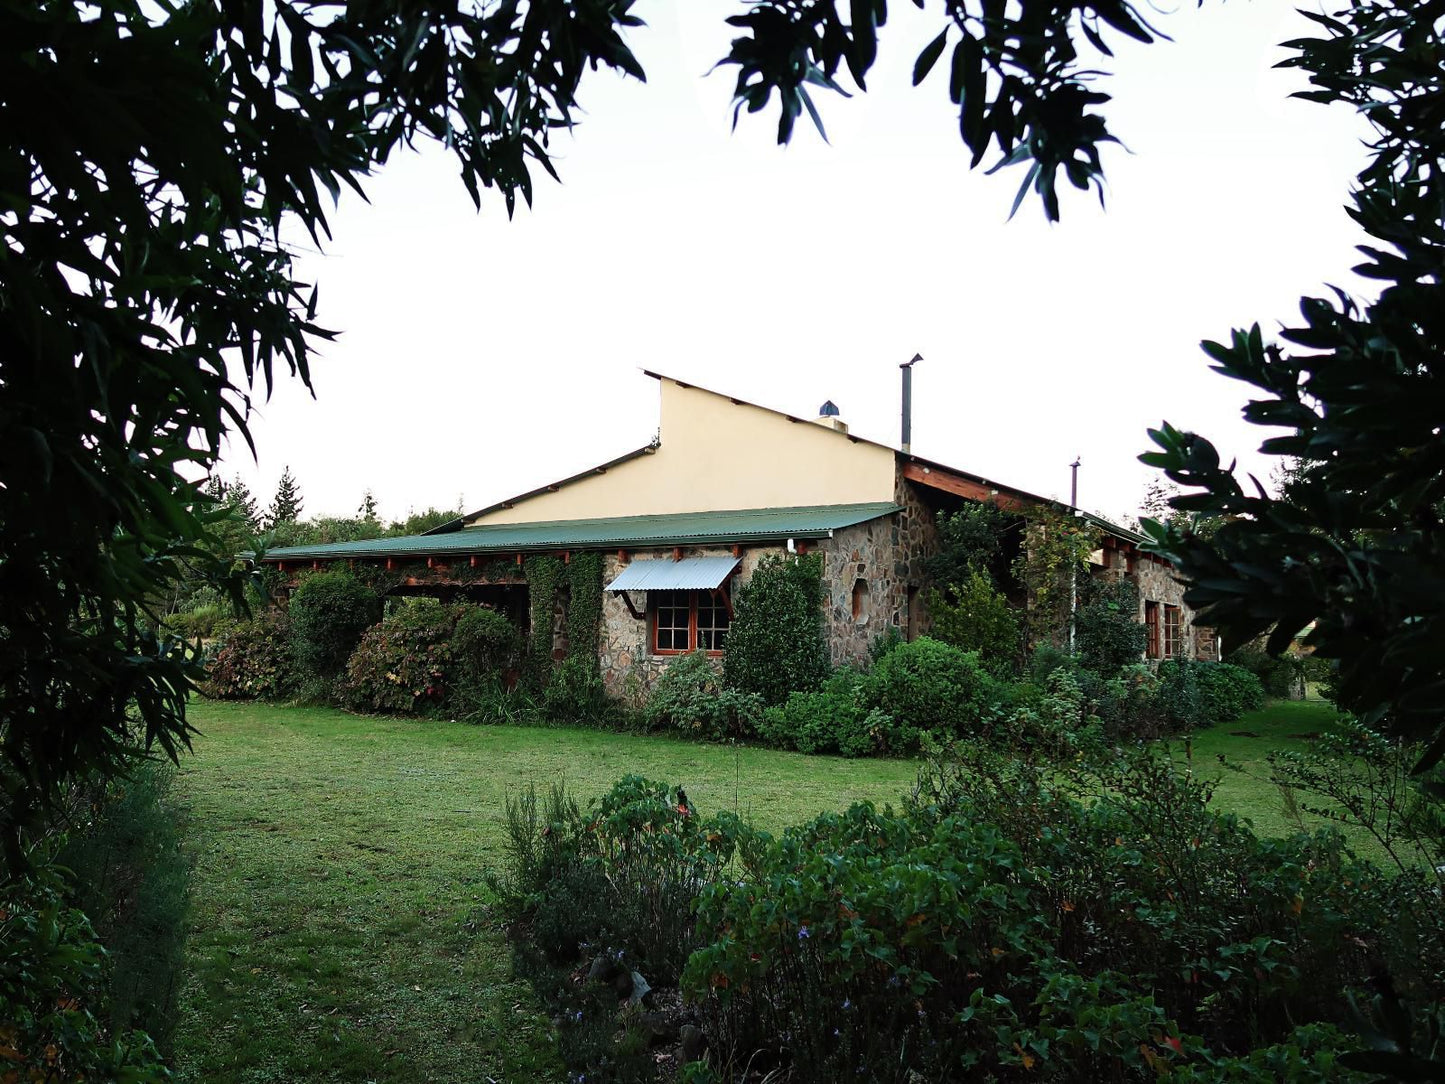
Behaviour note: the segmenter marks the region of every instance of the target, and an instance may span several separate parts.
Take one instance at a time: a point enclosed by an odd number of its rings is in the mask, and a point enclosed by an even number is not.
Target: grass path
[[[1277,786],[1270,781],[1269,753],[1279,751],[1308,751],[1314,736],[1332,730],[1337,717],[1333,706],[1321,700],[1274,701],[1261,710],[1247,714],[1239,720],[1196,733],[1191,740],[1192,768],[1202,776],[1219,780],[1213,803],[1249,819],[1260,836],[1284,836],[1297,831],[1300,826],[1287,816],[1283,797]],[[1347,832],[1347,836],[1368,857],[1377,857],[1375,845],[1360,832]],[[1310,831],[1326,824],[1319,817],[1307,817],[1303,826]],[[1183,760],[1183,743],[1175,742],[1176,758]]]
[[[188,960],[176,1038],[177,1077],[182,1081],[426,1081],[430,1082],[543,1081],[559,1078],[549,1027],[525,984],[512,978],[509,951],[485,915],[484,867],[500,862],[505,795],[533,781],[541,788],[562,777],[580,800],[597,795],[629,771],[683,785],[699,809],[733,808],[762,827],[777,829],[864,798],[894,802],[913,781],[914,765],[899,761],[848,761],[749,748],[734,749],[589,731],[478,727],[351,716],[337,711],[200,701],[191,715],[202,734],[178,776],[177,794],[188,810],[188,839],[196,860]]]

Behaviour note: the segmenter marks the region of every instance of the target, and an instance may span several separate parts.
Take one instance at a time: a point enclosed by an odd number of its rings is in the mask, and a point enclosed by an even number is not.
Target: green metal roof
[[[813,539],[829,536],[833,531],[900,511],[892,502],[879,503],[704,512],[475,526],[443,533],[271,549],[263,560],[426,556],[446,554],[462,555],[576,549],[600,549],[720,544],[793,538]]]

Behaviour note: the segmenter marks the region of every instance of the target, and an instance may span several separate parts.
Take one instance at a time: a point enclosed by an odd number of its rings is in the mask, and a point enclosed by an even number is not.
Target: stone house
[[[660,431],[656,442],[567,478],[467,514],[424,535],[272,550],[264,559],[291,574],[340,560],[385,565],[397,593],[459,594],[490,603],[525,623],[528,611],[522,564],[529,554],[602,554],[604,593],[597,652],[603,679],[613,694],[636,696],[679,654],[697,649],[721,656],[731,615],[731,592],[769,554],[818,552],[823,558],[828,642],[834,664],[866,660],[871,642],[891,626],[909,640],[927,631],[925,560],[938,550],[937,513],[981,500],[1012,511],[1055,502],[987,479],[852,434],[827,402],[817,418],[801,418],[649,371],[660,387]],[[1141,620],[1149,624],[1151,657],[1213,657],[1214,638],[1195,623],[1166,562],[1140,551],[1141,535],[1083,513],[1100,530],[1104,545],[1093,554],[1093,575],[1133,578],[1141,590]],[[566,627],[560,611],[553,621],[558,638]]]

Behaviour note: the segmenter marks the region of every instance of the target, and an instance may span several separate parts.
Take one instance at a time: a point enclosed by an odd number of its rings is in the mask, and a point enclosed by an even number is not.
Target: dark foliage
[[[1374,127],[1372,154],[1352,192],[1351,216],[1369,236],[1357,272],[1380,286],[1377,300],[1362,303],[1341,292],[1300,301],[1302,321],[1281,331],[1282,343],[1267,343],[1258,325],[1203,347],[1219,372],[1249,384],[1256,394],[1244,414],[1250,422],[1286,431],[1262,442],[1263,453],[1299,460],[1284,498],[1272,499],[1260,487],[1241,484],[1207,439],[1165,425],[1151,434],[1160,450],[1142,457],[1187,490],[1172,502],[1177,510],[1224,521],[1211,540],[1178,525],[1149,525],[1155,548],[1176,560],[1191,586],[1185,598],[1236,643],[1267,633],[1269,653],[1280,654],[1310,625],[1304,643],[1320,657],[1339,661],[1333,688],[1341,706],[1396,734],[1434,739],[1423,761],[1433,764],[1445,748],[1445,524],[1445,443],[1439,436],[1445,413],[1445,307],[1441,271],[1445,261],[1445,130],[1438,107],[1445,84],[1445,52],[1440,4],[1377,3],[1348,6],[1333,15],[1306,13],[1321,28],[1319,36],[1289,43],[1287,66],[1306,72],[1313,87],[1301,97],[1356,108]]]
[[[283,220],[325,237],[327,202],[419,136],[446,142],[474,198],[483,186],[531,199],[530,165],[551,169],[546,145],[552,126],[569,122],[583,70],[601,64],[642,75],[619,34],[635,23],[628,0],[421,9],[393,1],[339,8],[257,0],[159,7],[107,0],[95,4],[0,1],[0,205],[0,455],[0,751],[6,829],[89,766],[113,771],[138,742],[174,754],[186,744],[185,700],[192,677],[182,646],[154,639],[148,600],[166,598],[186,563],[209,560],[203,545],[213,506],[187,478],[210,474],[227,427],[243,443],[252,388],[269,390],[278,367],[308,380],[310,348],[330,335],[315,325],[316,293],[293,276],[291,250],[279,239]]]
[[[1081,602],[1075,618],[1075,644],[1082,666],[1107,677],[1114,675],[1121,667],[1141,660],[1147,646],[1148,632],[1139,619],[1139,595],[1137,586],[1131,581],[1123,578],[1100,580],[1089,578],[1081,584]]]
[[[821,559],[815,555],[788,558],[766,557],[761,560],[746,583],[736,588],[733,597],[734,614],[728,633],[723,665],[725,681],[731,687],[761,696],[766,704],[780,704],[792,692],[814,690],[830,671],[824,623]]]
[[[88,917],[107,955],[104,964],[106,1018],[112,1034],[124,1034],[133,1027],[145,1032],[163,1052],[168,1051],[179,997],[191,859],[182,851],[178,812],[169,794],[175,771],[167,764],[137,764],[128,777],[110,781],[80,795],[71,818],[75,823],[56,859],[74,875],[73,899]]]
[[[288,610],[294,653],[303,673],[326,679],[335,678],[345,669],[348,659],[365,632],[381,618],[381,604],[375,592],[343,570],[318,572],[303,581],[292,596]]]
[[[784,1071],[797,1081],[948,1079],[1148,1080],[1344,1080],[1336,1060],[1352,1040],[1335,1029],[1347,1016],[1338,991],[1367,982],[1375,966],[1403,950],[1386,919],[1407,898],[1426,900],[1423,882],[1404,885],[1346,856],[1336,835],[1261,841],[1238,821],[1208,808],[1209,790],[1154,759],[1110,760],[1066,779],[1085,800],[1071,796],[1054,768],[1034,770],[1009,757],[975,751],[926,775],[910,807],[900,815],[861,805],[792,830],[752,858],[747,879],[723,881],[704,891],[697,914],[715,938],[690,958],[684,982],[705,1007],[719,1051],[759,1072]],[[1437,940],[1416,975],[1441,965]]]

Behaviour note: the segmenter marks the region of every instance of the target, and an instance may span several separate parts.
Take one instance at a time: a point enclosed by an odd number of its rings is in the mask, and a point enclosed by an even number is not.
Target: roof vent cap
[[[819,417],[838,417],[840,413],[839,407],[830,400],[826,400],[819,409]]]

